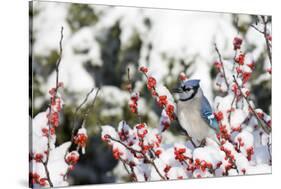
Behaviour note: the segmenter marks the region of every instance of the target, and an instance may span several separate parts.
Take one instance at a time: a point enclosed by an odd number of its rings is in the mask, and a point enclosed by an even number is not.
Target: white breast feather
[[[207,137],[209,137],[213,138],[213,136],[214,132],[201,117],[200,107],[201,104],[199,99],[195,98],[187,101],[179,101],[177,104],[177,113],[179,121],[181,125],[188,133],[192,138],[198,140],[198,142],[201,141]]]

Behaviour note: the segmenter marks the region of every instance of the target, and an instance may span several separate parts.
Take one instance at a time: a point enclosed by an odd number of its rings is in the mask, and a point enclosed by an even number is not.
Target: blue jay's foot
[[[193,138],[188,135],[188,134],[184,135],[187,137],[187,141],[190,141],[194,148],[197,148],[198,147],[194,142],[192,139]]]
[[[203,139],[200,144],[199,147],[204,147],[206,144],[206,139]]]

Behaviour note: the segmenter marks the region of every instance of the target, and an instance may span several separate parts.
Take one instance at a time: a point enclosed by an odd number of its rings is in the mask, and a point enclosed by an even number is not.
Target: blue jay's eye
[[[183,88],[182,86],[183,91],[189,91],[193,88],[183,86]]]

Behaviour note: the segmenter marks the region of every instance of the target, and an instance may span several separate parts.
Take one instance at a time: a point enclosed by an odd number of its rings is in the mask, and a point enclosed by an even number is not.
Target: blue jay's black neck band
[[[198,87],[194,87],[193,89],[194,91],[190,97],[183,99],[178,99],[181,101],[187,101],[193,98],[194,98],[194,97],[197,93],[199,86]]]

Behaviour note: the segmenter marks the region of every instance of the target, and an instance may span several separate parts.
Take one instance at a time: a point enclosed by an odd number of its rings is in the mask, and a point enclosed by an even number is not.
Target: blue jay
[[[179,94],[179,100],[177,103],[177,115],[179,122],[181,126],[192,138],[197,140],[197,142],[203,142],[206,138],[210,138],[219,144],[219,142],[215,134],[219,132],[219,126],[217,121],[214,115],[210,104],[207,99],[204,95],[202,90],[199,84],[201,80],[187,80],[182,83],[180,87],[173,90],[173,92]]]

